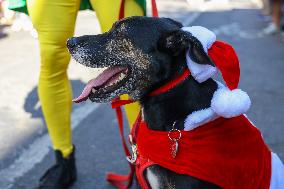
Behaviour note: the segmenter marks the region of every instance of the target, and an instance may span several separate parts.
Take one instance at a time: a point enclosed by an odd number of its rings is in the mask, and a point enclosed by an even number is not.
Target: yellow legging
[[[71,101],[72,97],[70,83],[67,76],[67,68],[70,60],[70,56],[66,47],[66,41],[68,38],[73,36],[75,23],[80,4],[80,0],[27,0],[28,10],[35,28],[38,32],[39,38],[41,63],[38,90],[40,101],[42,105],[42,109],[54,149],[62,151],[64,157],[67,157],[71,153],[73,149],[70,122],[70,118],[72,107]],[[98,18],[103,32],[107,31],[118,18],[120,4],[120,0],[91,0],[92,6],[96,12]],[[125,16],[143,15],[143,9],[133,0],[126,0],[125,9]],[[126,109],[128,119],[130,126],[134,121],[139,109],[138,103],[134,105],[129,105]],[[127,95],[122,98],[127,98]]]

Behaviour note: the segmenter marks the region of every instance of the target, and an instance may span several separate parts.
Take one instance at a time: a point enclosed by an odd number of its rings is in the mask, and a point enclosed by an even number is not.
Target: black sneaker
[[[61,152],[57,150],[55,151],[56,163],[56,164],[46,171],[44,175],[40,178],[39,186],[35,189],[68,189],[76,180],[77,174],[74,154],[75,156],[75,146],[73,151],[68,158],[64,158]]]

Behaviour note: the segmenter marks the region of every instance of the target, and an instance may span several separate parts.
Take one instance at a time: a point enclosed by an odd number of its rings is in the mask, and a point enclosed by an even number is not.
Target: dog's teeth
[[[114,84],[114,82],[112,82],[108,84],[105,86],[108,87]]]
[[[125,78],[126,75],[123,73],[121,73],[119,77],[119,80],[123,80],[121,79]]]
[[[97,90],[93,88],[92,91],[94,94]]]
[[[116,84],[120,81],[126,77],[126,74],[122,73],[120,73],[119,77],[114,81],[112,81],[106,85],[105,86],[105,87],[109,87]]]

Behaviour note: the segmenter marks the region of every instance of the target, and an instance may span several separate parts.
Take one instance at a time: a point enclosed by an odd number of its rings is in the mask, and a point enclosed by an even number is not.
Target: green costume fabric
[[[26,0],[9,0],[9,9],[19,12],[22,12],[28,14],[26,3]],[[91,5],[89,1],[90,0],[81,0],[80,10],[84,10],[88,9],[93,10]],[[143,8],[145,16],[146,14],[146,0],[136,0],[137,3]]]

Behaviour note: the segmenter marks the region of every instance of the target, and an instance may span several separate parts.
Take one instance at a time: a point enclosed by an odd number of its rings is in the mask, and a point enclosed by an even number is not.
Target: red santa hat
[[[211,101],[211,109],[218,115],[227,118],[234,117],[240,115],[244,113],[250,108],[251,102],[249,97],[246,92],[236,88],[238,87],[240,76],[240,70],[238,58],[232,46],[224,42],[216,41],[216,37],[213,32],[203,27],[199,26],[194,26],[192,27],[183,27],[182,30],[189,32],[200,41],[205,51],[209,56],[213,62],[216,66],[207,65],[199,64],[190,59],[188,55],[189,51],[186,54],[186,58],[187,64],[190,70],[193,77],[200,83],[205,81],[210,78],[218,72],[216,71],[220,71],[224,81],[228,87],[221,87],[215,92]]]

